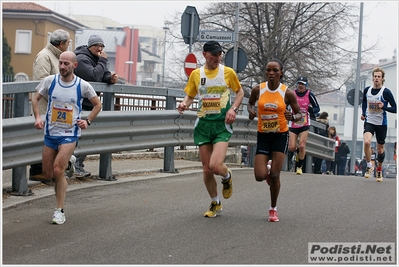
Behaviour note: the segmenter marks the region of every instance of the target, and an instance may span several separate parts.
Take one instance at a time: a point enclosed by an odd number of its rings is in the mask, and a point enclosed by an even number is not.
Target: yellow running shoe
[[[222,179],[221,183],[223,184],[223,197],[226,199],[230,198],[232,194],[233,190],[232,181],[232,173],[230,169],[228,169],[228,171],[230,174],[230,178],[226,179]]]
[[[297,167],[296,172],[296,174],[301,175],[302,173],[302,167]]]
[[[369,178],[371,174],[373,174],[374,171],[374,167],[367,167],[366,170],[364,177],[367,178]]]
[[[216,201],[212,201],[208,211],[205,212],[204,217],[210,217],[208,218],[215,217],[216,217],[217,213],[221,212],[222,210],[222,205],[220,200],[218,205]]]

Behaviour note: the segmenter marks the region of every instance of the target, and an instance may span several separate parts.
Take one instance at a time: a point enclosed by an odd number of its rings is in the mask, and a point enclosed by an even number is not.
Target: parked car
[[[397,176],[397,168],[396,164],[388,164],[387,163],[386,168],[383,169],[383,173],[382,173],[384,178],[396,178]]]

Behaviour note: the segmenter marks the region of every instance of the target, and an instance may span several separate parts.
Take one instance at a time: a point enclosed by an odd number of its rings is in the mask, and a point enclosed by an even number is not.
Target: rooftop
[[[3,1],[2,6],[3,11],[30,11],[49,12],[53,12],[53,11],[49,9],[39,5],[32,2],[4,2]]]

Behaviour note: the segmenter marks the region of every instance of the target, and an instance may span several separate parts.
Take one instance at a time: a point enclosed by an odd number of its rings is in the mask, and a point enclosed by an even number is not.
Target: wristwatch
[[[88,125],[90,126],[91,125],[91,121],[88,119],[86,119]]]
[[[232,107],[233,110],[237,113],[238,113],[238,108],[236,107]]]

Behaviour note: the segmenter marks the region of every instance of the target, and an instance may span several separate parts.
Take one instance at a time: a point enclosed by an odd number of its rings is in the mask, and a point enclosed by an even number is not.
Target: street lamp
[[[163,26],[164,34],[164,45],[163,58],[162,75],[162,87],[164,87],[165,70],[165,65],[166,49],[166,38],[167,30],[169,30],[169,27],[166,26],[166,23],[164,27]]]
[[[130,66],[134,64],[134,62],[132,61],[125,61],[125,68],[126,70],[126,65],[129,65],[128,69],[128,73],[127,78],[128,83],[130,83],[131,70]]]

